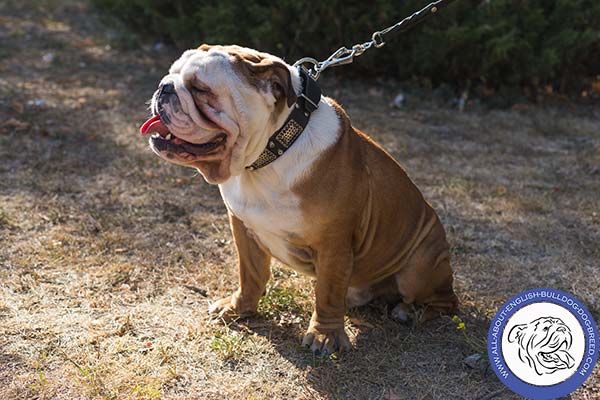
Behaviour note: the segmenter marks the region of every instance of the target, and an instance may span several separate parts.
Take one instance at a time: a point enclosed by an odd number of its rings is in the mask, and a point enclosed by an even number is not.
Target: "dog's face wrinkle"
[[[195,73],[189,81],[185,82],[185,86],[191,95],[196,110],[205,118],[210,121],[210,119],[203,110],[203,107],[209,107],[219,113],[223,112],[223,108],[220,104],[219,99],[219,94],[213,90],[208,84],[198,79]]]
[[[214,120],[214,116],[224,116],[224,111],[219,102],[218,93],[214,92],[208,84],[198,79],[197,74],[202,70],[201,66],[183,64],[182,69],[173,69],[170,75],[179,76],[180,82],[172,96],[165,99],[161,96],[159,100],[160,106],[165,111],[160,115],[163,120],[163,113],[166,118],[165,124],[170,124],[169,128],[175,136],[184,135],[182,139],[187,140],[189,135],[197,131],[206,136],[220,132],[228,134],[228,130],[224,128]],[[186,102],[187,108],[183,107],[181,96],[187,97]],[[200,117],[201,125],[195,120]],[[194,60],[193,55],[187,59]],[[207,63],[212,62],[208,59]],[[203,56],[213,58],[211,56]]]
[[[207,95],[203,94],[200,94],[196,91],[192,89],[192,96],[194,103],[194,105],[199,115],[207,121],[207,123],[216,125],[210,116],[205,112],[204,108],[210,107],[214,111],[217,113],[223,112],[214,106],[218,101],[214,95],[212,95],[213,99],[209,99]],[[180,106],[179,110],[173,110],[173,112],[178,112],[182,111]],[[210,104],[211,100],[212,100],[213,105]]]
[[[182,109],[181,104],[179,98],[176,96],[171,96],[171,98],[169,100],[169,104],[173,113],[178,113],[182,112]]]

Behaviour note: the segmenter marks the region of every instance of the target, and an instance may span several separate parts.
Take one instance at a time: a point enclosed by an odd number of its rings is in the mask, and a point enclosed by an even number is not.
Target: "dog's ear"
[[[527,328],[527,324],[519,324],[521,325],[516,325],[510,330],[508,338],[509,343],[512,343],[519,340],[523,337],[524,333],[524,332]]]
[[[272,90],[277,99],[285,99],[287,106],[290,107],[296,102],[297,96],[293,87],[290,70],[282,62],[274,61],[268,69],[269,71]]]
[[[212,48],[216,46],[213,45],[205,44],[203,44],[198,47],[198,50],[207,51],[208,51]]]
[[[250,83],[256,86],[260,89],[264,87],[265,83],[269,85],[271,90],[277,101],[284,101],[289,108],[296,102],[297,96],[293,87],[290,70],[282,62],[268,58],[263,58],[257,55],[252,54],[243,56],[238,59],[243,71]]]

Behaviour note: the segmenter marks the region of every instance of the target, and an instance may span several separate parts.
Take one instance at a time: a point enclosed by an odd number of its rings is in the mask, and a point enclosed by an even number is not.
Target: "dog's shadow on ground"
[[[346,326],[353,343],[353,349],[345,354],[315,355],[301,345],[301,338],[309,322],[282,325],[259,316],[231,325],[233,330],[243,325],[252,329],[256,334],[268,338],[279,354],[289,362],[307,374],[310,387],[304,388],[308,397],[317,393],[327,398],[374,399],[483,398],[491,393],[503,393],[503,387],[488,367],[485,354],[485,336],[490,321],[477,309],[470,307],[463,308],[456,317],[446,316],[418,325],[410,322],[403,324],[389,318],[386,307],[381,305],[369,305],[350,310]],[[470,394],[446,392],[444,387],[434,387],[427,373],[433,369],[459,380],[477,381],[481,389],[479,393]],[[481,354],[480,365],[474,368],[467,366],[464,362],[466,356]]]

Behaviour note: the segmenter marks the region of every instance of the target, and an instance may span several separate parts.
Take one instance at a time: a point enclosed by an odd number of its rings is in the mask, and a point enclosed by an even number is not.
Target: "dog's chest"
[[[226,205],[233,214],[244,223],[250,234],[256,240],[276,258],[299,272],[313,274],[313,269],[310,250],[298,244],[302,239],[304,222],[300,208],[300,199],[292,191],[266,185],[260,185],[255,182],[246,181],[239,177],[234,177],[224,184],[220,185],[221,194]]]

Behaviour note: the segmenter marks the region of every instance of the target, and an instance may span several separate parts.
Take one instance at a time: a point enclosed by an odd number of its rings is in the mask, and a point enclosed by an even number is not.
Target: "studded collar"
[[[262,152],[259,156],[251,165],[245,168],[249,170],[255,170],[264,167],[283,155],[293,144],[298,138],[304,130],[309,121],[311,113],[318,108],[321,96],[321,91],[315,80],[308,74],[304,68],[298,66],[302,84],[302,92],[298,97],[290,114],[281,128],[271,135],[267,143],[267,147]]]

